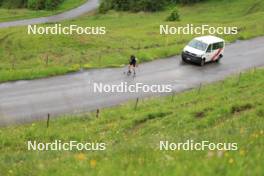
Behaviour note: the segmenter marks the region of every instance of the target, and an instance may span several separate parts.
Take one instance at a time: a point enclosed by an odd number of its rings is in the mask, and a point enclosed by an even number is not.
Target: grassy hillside
[[[0,7],[0,14],[1,14],[0,18],[0,22],[11,21],[22,19],[25,19],[39,17],[47,16],[59,13],[73,8],[77,7],[83,3],[87,1],[85,0],[64,0],[62,4],[61,4],[54,10],[30,10],[25,8],[23,9],[9,9],[2,7]]]
[[[190,6],[182,6],[178,8],[182,19],[180,22],[166,22],[165,20],[170,13],[170,10],[154,13],[140,13],[110,12],[105,15],[85,16],[79,19],[72,21],[64,22],[63,25],[76,24],[82,26],[107,26],[107,34],[103,36],[80,36],[76,35],[70,36],[61,35],[53,36],[37,36],[27,35],[27,28],[23,27],[6,29],[0,29],[0,81],[16,80],[21,79],[30,79],[66,73],[73,71],[77,71],[81,68],[121,66],[127,64],[128,58],[131,54],[137,55],[140,61],[150,61],[157,58],[179,54],[186,43],[195,36],[189,35],[179,35],[163,36],[159,35],[159,24],[169,24],[172,26],[184,26],[190,23],[197,25],[207,24],[213,26],[235,26],[239,27],[239,35],[220,36],[231,42],[237,39],[247,39],[264,34],[263,16],[264,14],[264,1],[246,0],[241,1],[237,0],[227,1],[228,0],[212,1],[197,4]],[[53,24],[45,24],[48,26]]]
[[[183,176],[190,175],[203,176],[207,175],[224,176],[233,176],[250,175],[259,176],[263,175],[264,155],[264,93],[264,69],[259,69],[243,73],[239,83],[236,75],[224,81],[202,87],[200,94],[196,89],[177,95],[174,99],[170,97],[155,98],[139,102],[138,108],[135,112],[133,102],[109,109],[103,109],[100,118],[96,119],[94,113],[74,117],[70,116],[58,119],[52,119],[47,130],[45,122],[39,122],[26,125],[0,128],[0,175],[77,175],[131,175],[172,175]],[[57,139],[64,141],[76,140],[80,142],[107,142],[107,150],[99,152],[88,152],[46,151],[42,152],[32,151],[27,151],[27,140],[35,140],[42,142],[52,142]],[[227,142],[238,143],[238,151],[159,151],[159,141],[166,140],[173,142],[184,142],[189,139],[199,142],[206,140],[213,142]]]

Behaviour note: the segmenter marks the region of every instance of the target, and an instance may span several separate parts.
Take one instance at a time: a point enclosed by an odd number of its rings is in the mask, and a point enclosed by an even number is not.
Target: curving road
[[[33,24],[39,24],[44,23],[57,22],[62,21],[68,19],[72,19],[82,15],[95,9],[99,6],[99,0],[88,0],[86,3],[76,8],[65,12],[57,15],[45,17],[35,18],[31,19],[21,20],[9,22],[4,22],[0,23],[0,28],[4,28],[18,26],[23,26]]]
[[[264,66],[263,52],[264,50],[264,37],[261,37],[246,41],[240,41],[227,46],[224,58],[219,64],[215,63],[208,64],[203,67],[188,64],[180,65],[180,56],[173,57],[154,61],[149,63],[142,64],[139,68],[137,77],[133,78],[122,74],[127,68],[107,69],[98,69],[72,74],[50,78],[30,81],[20,81],[0,84],[0,126],[18,123],[30,122],[39,119],[45,119],[48,112],[53,116],[67,113],[84,112],[93,110],[100,108],[116,105],[129,100],[161,94],[138,92],[140,93],[94,93],[92,87],[92,82],[115,85],[124,82],[131,84],[141,83],[149,85],[158,84],[168,84],[172,85],[175,92],[179,92],[196,86],[202,83],[208,83],[222,79],[229,75],[254,67]]]

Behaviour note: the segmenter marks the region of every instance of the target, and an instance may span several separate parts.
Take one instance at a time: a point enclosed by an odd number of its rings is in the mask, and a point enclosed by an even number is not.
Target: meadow
[[[136,111],[134,100],[114,108],[102,109],[98,119],[93,112],[79,115],[69,115],[58,118],[51,117],[48,129],[45,121],[35,122],[30,124],[4,127],[0,128],[0,175],[29,175],[33,176],[56,175],[68,176],[73,175],[103,175],[173,175],[182,176],[191,175],[202,176],[206,175],[225,176],[233,176],[250,175],[259,176],[263,175],[264,137],[264,97],[263,93],[264,87],[264,68],[242,73],[241,77],[234,75],[222,81],[203,86],[200,90],[194,89],[172,96],[151,98],[140,100]],[[107,151],[27,151],[27,144],[28,140],[42,142],[52,142],[57,139],[66,142],[73,140],[80,142],[105,142],[107,146]],[[159,143],[162,139],[172,142],[184,142],[188,140],[194,140],[195,142],[208,141],[215,143],[221,142],[238,143],[238,151],[219,151],[215,150],[191,151],[159,151]]]
[[[17,27],[5,29],[0,29],[0,82],[25,79],[33,79],[63,74],[77,71],[84,69],[107,67],[121,67],[127,64],[130,55],[134,54],[138,57],[140,62],[151,61],[158,58],[162,58],[179,54],[184,46],[195,36],[193,35],[159,35],[159,28],[160,24],[175,26],[186,26],[186,24],[192,24],[197,25],[207,24],[211,26],[237,26],[240,32],[236,35],[219,35],[229,42],[253,38],[264,34],[264,25],[263,21],[264,11],[264,1],[246,0],[241,1],[235,0],[228,1],[224,0],[218,1],[211,0],[188,6],[187,5],[178,7],[181,17],[181,21],[177,22],[168,22],[165,20],[172,10],[169,9],[161,12],[151,13],[138,12],[140,13],[119,12],[111,11],[106,14],[88,14],[77,19],[63,22],[62,25],[67,26],[71,24],[75,24],[81,26],[105,26],[108,34],[99,36],[83,35],[27,35],[27,27]],[[41,26],[50,26],[55,24],[45,24]]]

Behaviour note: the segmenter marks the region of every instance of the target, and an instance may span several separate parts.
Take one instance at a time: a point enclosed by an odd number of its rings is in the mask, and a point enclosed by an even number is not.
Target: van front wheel
[[[205,65],[205,61],[204,57],[201,61],[200,66],[204,66]]]

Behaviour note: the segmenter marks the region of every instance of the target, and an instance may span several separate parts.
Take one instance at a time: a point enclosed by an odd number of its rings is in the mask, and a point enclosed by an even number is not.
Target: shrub
[[[109,2],[104,1],[104,2],[101,3],[98,10],[99,10],[99,13],[104,13],[102,14],[106,13],[110,8],[111,10]]]
[[[204,0],[170,0],[174,3],[187,4],[195,3],[203,1]]]
[[[0,0],[0,6],[3,6],[7,8],[22,8],[26,6],[27,2],[26,1],[28,0]]]
[[[168,2],[168,0],[103,0],[101,4],[99,9],[104,12],[108,10],[113,9],[119,11],[131,11],[135,12],[142,11],[158,11],[163,9]]]
[[[171,13],[167,18],[167,21],[180,21],[180,16],[177,8],[174,8]]]
[[[119,11],[131,11],[135,12],[142,11],[151,11],[149,12],[159,11],[163,9],[169,4],[173,3],[174,4],[179,3],[184,4],[188,4],[203,1],[201,0],[102,0],[99,10],[99,12],[105,13],[107,11],[111,9],[113,9]]]
[[[28,0],[27,7],[31,9],[38,10],[44,9],[45,7],[45,0]]]
[[[46,0],[45,5],[45,9],[50,10],[52,10],[56,8],[63,0]]]
[[[62,0],[0,0],[0,6],[3,6],[9,8],[25,8],[25,7],[36,10],[41,10],[45,9],[49,10],[54,9],[61,3],[64,1]]]

